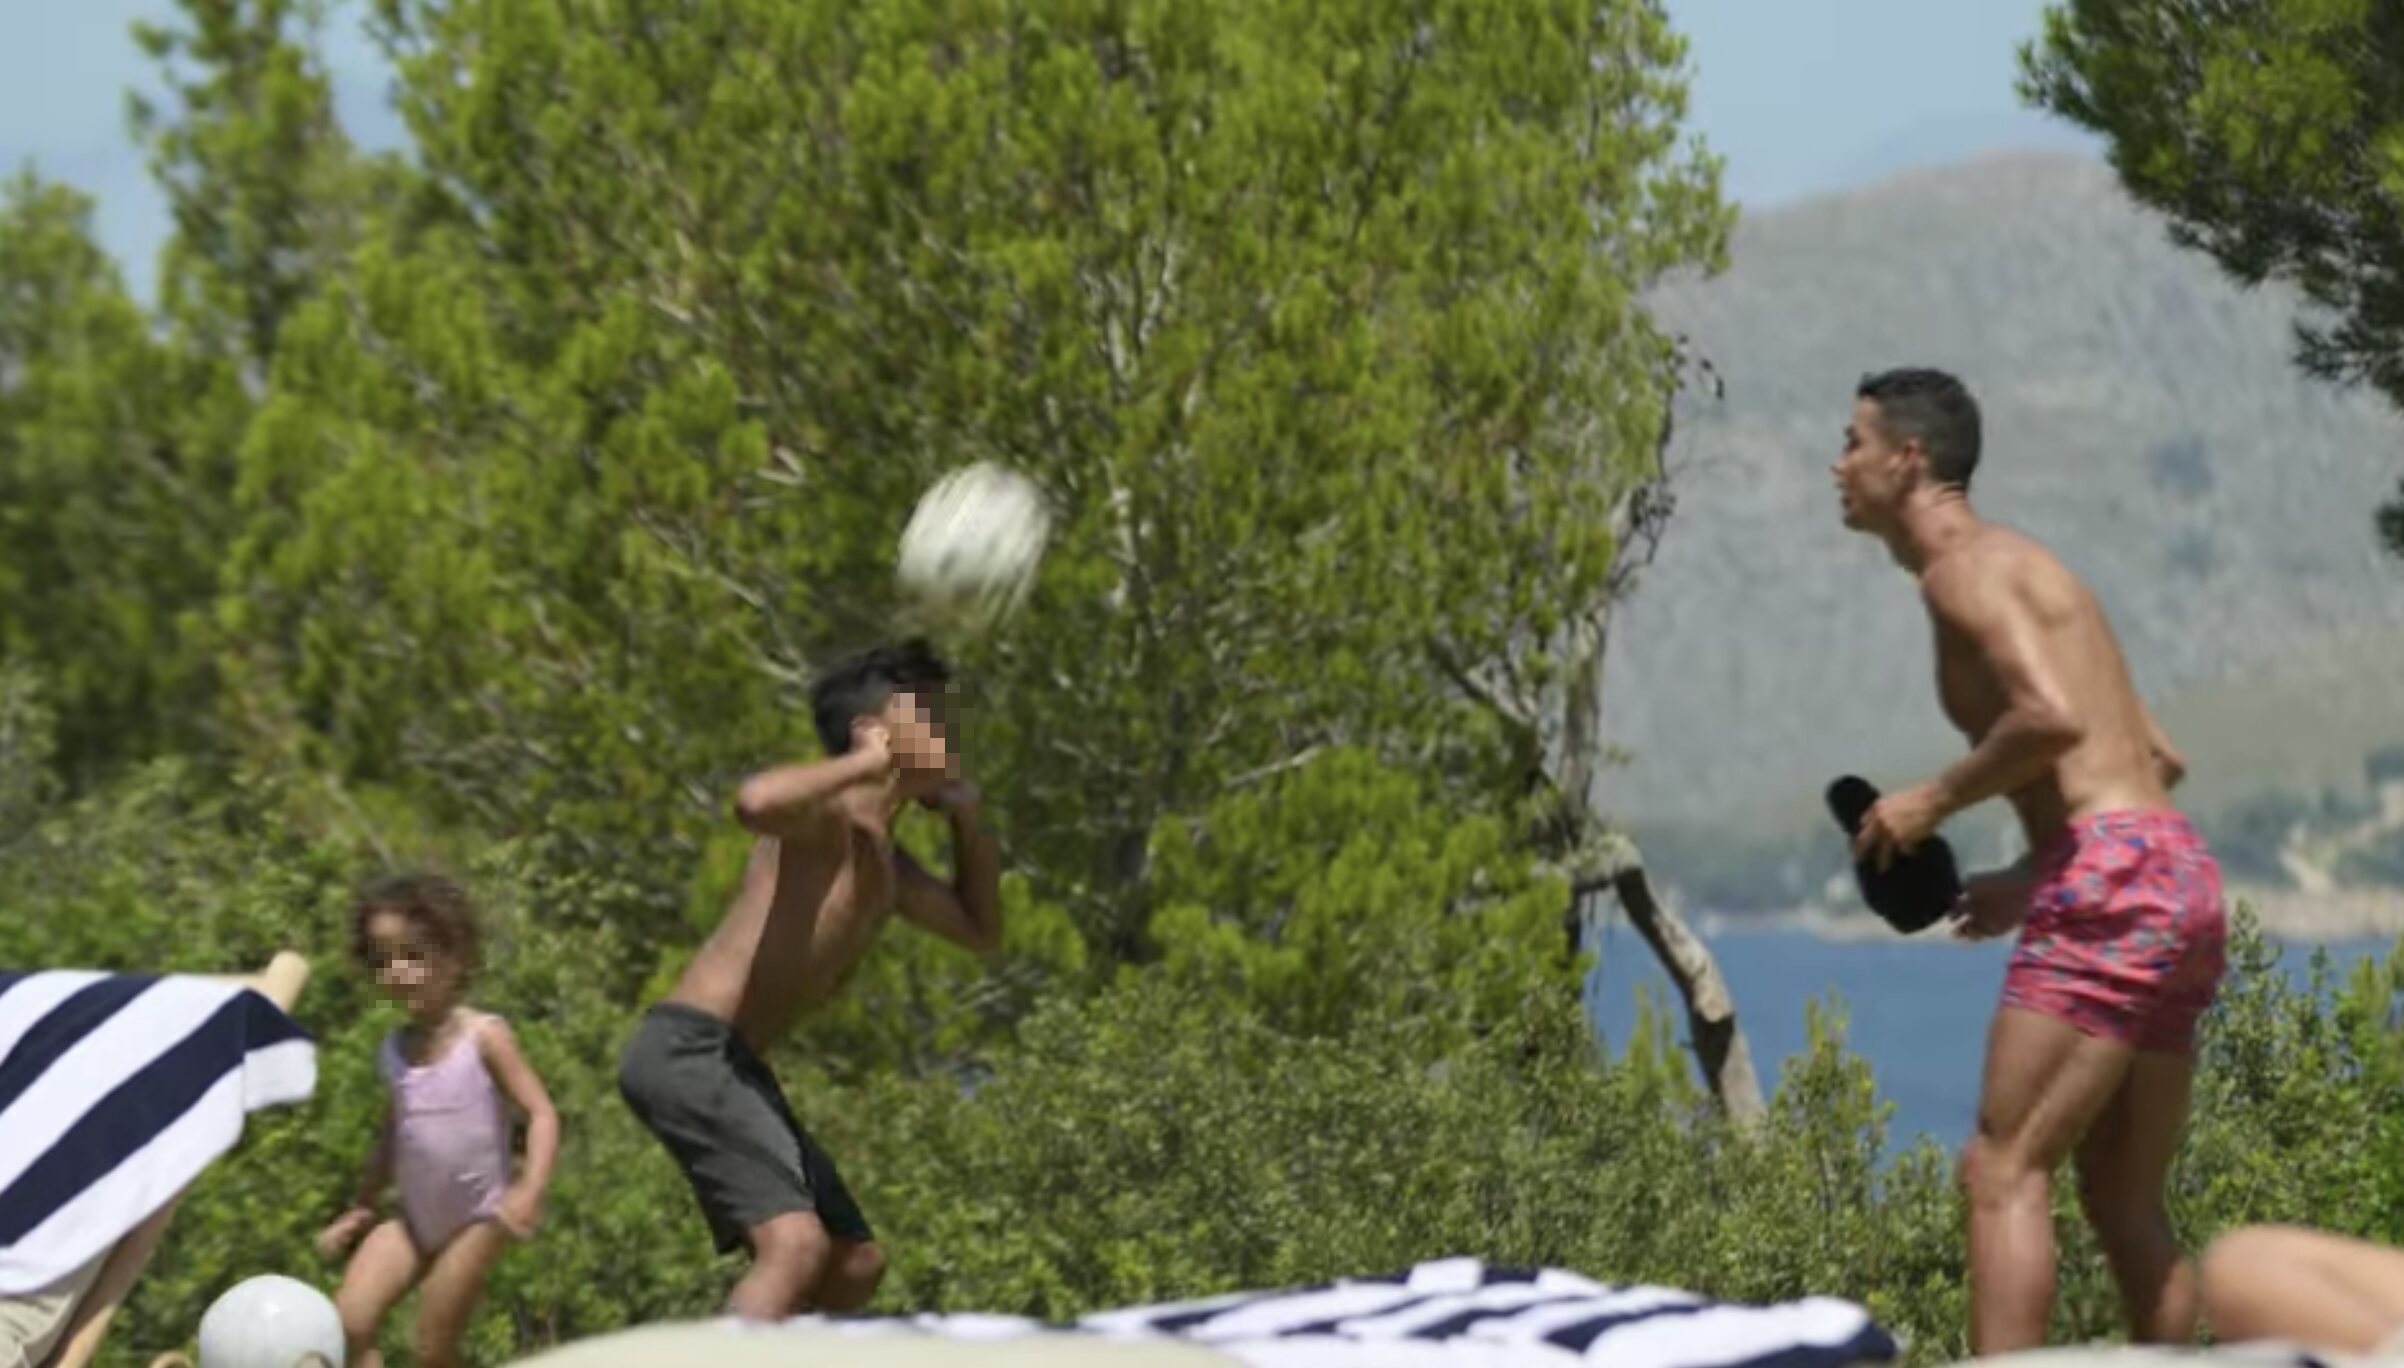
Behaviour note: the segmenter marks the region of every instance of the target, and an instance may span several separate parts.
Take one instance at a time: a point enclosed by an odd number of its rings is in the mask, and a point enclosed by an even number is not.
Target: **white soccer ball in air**
[[[198,1332],[198,1368],[290,1368],[321,1363],[327,1368],[345,1368],[345,1336],[334,1303],[315,1287],[283,1275],[259,1275],[241,1281],[219,1296],[203,1315]]]
[[[1025,476],[994,463],[978,462],[948,473],[923,495],[901,537],[896,577],[903,594],[937,624],[982,631],[1018,610],[1033,586],[1050,533],[1051,513],[1038,488]]]

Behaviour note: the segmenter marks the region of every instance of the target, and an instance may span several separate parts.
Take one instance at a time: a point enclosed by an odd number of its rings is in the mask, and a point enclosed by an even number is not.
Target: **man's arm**
[[[2083,738],[2083,724],[2073,713],[2033,607],[2011,579],[1964,556],[1934,569],[1923,580],[1929,603],[1940,624],[1973,643],[2006,697],[2006,708],[1975,748],[1931,782],[1940,818],[1994,797],[2014,791],[2043,776],[2054,762]]]
[[[897,852],[900,880],[896,902],[899,913],[907,920],[981,955],[998,950],[1002,937],[998,884],[999,860],[998,846],[977,820],[975,792],[964,785],[956,785],[938,804],[950,819],[953,835],[954,880],[948,885],[923,869],[907,852]]]
[[[855,785],[880,779],[891,769],[890,753],[864,736],[851,752],[815,761],[774,767],[749,776],[738,789],[734,801],[735,818],[745,827],[761,835],[783,838],[795,835],[824,813],[828,802]]]

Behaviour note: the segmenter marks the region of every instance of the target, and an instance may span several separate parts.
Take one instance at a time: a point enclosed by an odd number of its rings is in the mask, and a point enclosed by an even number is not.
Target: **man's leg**
[[[2195,1275],[2179,1248],[2168,1217],[2165,1194],[2167,1178],[2182,1135],[2188,1111],[2192,1066],[2186,1055],[2143,1050],[2135,1055],[2127,1077],[2076,1151],[2081,1205],[2104,1251],[2122,1298],[2129,1334],[2132,1341],[2171,1344],[2193,1342],[2198,1318],[2198,1291]]]
[[[125,1240],[93,1254],[84,1264],[38,1292],[0,1297],[0,1368],[35,1368],[52,1360],[67,1331],[77,1309],[98,1285],[102,1270]]]
[[[2137,1051],[2127,1080],[2078,1151],[2081,1204],[2113,1271],[2131,1340],[2169,1344],[2193,1342],[2200,1312],[2197,1276],[2178,1246],[2167,1212],[2166,1185],[2187,1120],[2198,1025],[2216,997],[2226,966],[2226,915],[2217,866],[2192,826],[2177,814],[2158,813],[2124,819],[2123,831],[2138,836],[2145,852],[2118,884],[2113,913],[2122,919],[2121,953],[2103,966],[2115,1004],[2109,1022]]]
[[[2293,1227],[2256,1225],[2221,1236],[2205,1251],[2201,1281],[2204,1316],[2217,1338],[2228,1343],[2273,1338],[2331,1351],[2368,1355],[2404,1328],[2404,1251],[2346,1237]]]
[[[1968,1205],[1972,1353],[1985,1356],[2044,1345],[2055,1286],[2054,1243],[2050,1204],[2050,1178],[2128,1075],[2133,1050],[2125,1044],[2086,1034],[2064,1021],[2019,1007],[2001,1007],[1990,1031],[1977,1130],[1963,1155],[1962,1174]]]

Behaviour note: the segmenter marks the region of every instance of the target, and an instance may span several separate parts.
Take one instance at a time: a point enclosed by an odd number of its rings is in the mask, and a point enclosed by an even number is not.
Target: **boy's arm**
[[[948,885],[930,874],[905,852],[897,852],[900,882],[895,903],[901,916],[978,954],[990,954],[1002,944],[1002,929],[998,890],[999,848],[977,819],[978,795],[973,784],[958,780],[940,793],[932,804],[949,816],[953,834],[954,879]]]
[[[519,1181],[532,1193],[544,1192],[555,1168],[559,1142],[559,1119],[545,1087],[524,1056],[507,1022],[497,1017],[486,1017],[478,1024],[477,1041],[484,1063],[502,1088],[528,1119],[526,1169]]]
[[[738,789],[734,801],[735,818],[745,827],[761,835],[781,838],[796,835],[823,815],[830,800],[858,784],[882,779],[892,769],[891,755],[877,732],[864,732],[851,752],[815,761],[774,767],[749,776]]]

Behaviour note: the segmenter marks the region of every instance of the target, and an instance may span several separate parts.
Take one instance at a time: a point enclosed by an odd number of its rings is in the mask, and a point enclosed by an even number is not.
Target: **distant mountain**
[[[1909,173],[1953,167],[2005,147],[2016,151],[2100,156],[2103,143],[2094,134],[2060,119],[2024,106],[2002,111],[1970,112],[1917,120],[1905,128],[1835,162],[1831,173],[1819,178],[1819,185],[1869,185]]]
[[[1981,510],[2043,538],[2092,581],[2127,644],[2139,682],[2196,766],[2186,799],[2227,809],[2278,791],[2361,784],[2364,756],[2404,735],[2404,565],[2380,552],[2369,515],[2404,470],[2404,421],[2371,397],[2304,380],[2289,361],[2293,295],[2236,288],[2206,258],[2171,245],[2158,218],[2130,202],[2103,164],[2050,151],[1991,157],[1747,217],[1723,277],[1662,289],[1654,303],[1666,322],[1690,334],[1726,378],[1725,401],[1689,403],[1676,450],[1678,506],[1666,542],[1616,627],[1604,690],[1607,731],[1635,757],[1600,781],[1605,808],[1649,844],[1673,885],[1734,844],[1794,846],[1806,883],[1842,867],[1827,844],[1818,792],[1839,771],[1902,784],[1961,753],[1935,706],[1928,629],[1909,582],[1876,544],[1841,528],[1828,474],[1859,376],[1895,364],[1935,364],[1962,374],[1983,407],[1986,451],[1972,494]],[[1956,821],[1974,846],[1993,839],[2001,808]]]

